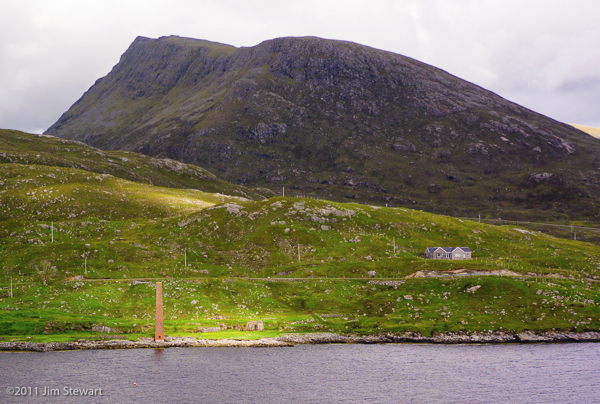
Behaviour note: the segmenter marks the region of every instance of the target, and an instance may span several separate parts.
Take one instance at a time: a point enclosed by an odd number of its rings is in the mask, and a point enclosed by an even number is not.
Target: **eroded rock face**
[[[434,67],[403,56],[351,43],[313,38],[277,38],[246,49],[186,38],[166,37],[155,39],[138,37],[110,73],[99,81],[45,133],[56,136],[81,140],[100,148],[130,150],[196,164],[231,182],[278,189],[292,185],[299,195],[305,191],[333,199],[393,202],[395,206],[421,204],[426,207],[448,206],[480,213],[487,210],[533,207],[572,213],[574,203],[590,215],[599,210],[589,201],[600,199],[600,177],[596,163],[600,150],[600,142],[584,133],[526,109]],[[533,173],[552,172],[557,165],[563,166],[562,183],[552,184],[554,192],[536,192],[517,186]],[[177,173],[185,168],[171,159],[160,162]],[[529,182],[527,187],[544,187],[543,182]],[[473,192],[462,191],[467,185]]]

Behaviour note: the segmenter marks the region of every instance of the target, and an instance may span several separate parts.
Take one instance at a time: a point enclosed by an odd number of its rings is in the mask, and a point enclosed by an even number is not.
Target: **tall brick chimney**
[[[155,341],[159,341],[164,342],[164,335],[163,312],[162,287],[162,282],[156,282],[156,304],[155,327]]]

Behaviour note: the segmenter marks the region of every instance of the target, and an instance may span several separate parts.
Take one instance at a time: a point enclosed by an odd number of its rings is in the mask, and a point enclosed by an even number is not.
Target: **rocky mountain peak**
[[[282,185],[298,194],[311,194],[339,200],[355,200],[413,206],[449,213],[486,212],[552,210],[568,216],[579,210],[586,217],[600,196],[600,179],[596,162],[600,154],[600,142],[576,129],[529,110],[480,87],[414,59],[349,42],[328,40],[314,37],[281,38],[265,41],[256,46],[238,48],[213,42],[173,36],[156,39],[138,37],[111,72],[88,91],[45,133],[86,142],[100,148],[132,150],[155,156],[163,156],[203,166],[220,177],[236,183],[280,189]],[[542,181],[531,181],[531,174],[553,172],[553,178]]]

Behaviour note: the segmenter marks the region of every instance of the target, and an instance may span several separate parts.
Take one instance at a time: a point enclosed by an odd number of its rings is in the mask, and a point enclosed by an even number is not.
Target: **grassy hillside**
[[[226,196],[194,190],[158,187],[125,180],[105,174],[98,174],[78,169],[35,165],[9,164],[0,164],[0,220],[21,223],[25,221],[52,220],[98,217],[110,220],[140,218],[165,217],[198,211],[223,200],[241,200],[245,198]]]
[[[154,172],[171,186],[182,178],[145,162],[154,160],[132,154],[133,167],[120,167],[113,155],[78,145],[14,132],[1,147],[0,182],[0,334],[3,340],[71,340],[100,334],[92,327],[103,326],[134,339],[153,335],[154,282],[164,281],[166,335],[192,335],[202,338],[255,338],[291,332],[321,331],[360,334],[413,331],[425,334],[450,331],[595,330],[600,329],[600,252],[596,245],[557,238],[514,226],[495,226],[412,210],[279,197],[255,201],[196,190],[150,186]],[[422,258],[426,246],[468,246],[476,258],[469,261],[435,261]],[[266,324],[265,332],[242,332],[231,329],[218,333],[192,333],[202,326],[238,326],[259,318]],[[109,168],[132,178],[147,178],[136,182],[101,172]]]
[[[151,158],[141,154],[121,151],[102,151],[76,141],[70,141],[50,136],[40,136],[12,130],[0,130],[0,163],[75,168],[99,174],[108,174],[115,177],[127,180],[164,187],[196,189],[213,193],[222,193],[249,198],[262,198],[260,190],[252,190],[242,186],[238,186],[219,179],[214,175],[206,170],[197,166],[184,164],[174,160]],[[267,195],[273,195],[267,191]]]
[[[132,337],[151,335],[153,328],[154,281],[164,281],[167,335],[189,335],[200,326],[237,325],[261,318],[268,328],[261,336],[291,332],[324,331],[358,333],[417,331],[427,334],[435,331],[540,330],[554,329],[593,330],[600,328],[600,291],[596,280],[600,274],[600,251],[590,244],[559,239],[514,227],[497,227],[415,211],[290,198],[274,198],[263,201],[227,202],[186,215],[145,220],[66,219],[55,222],[55,240],[51,243],[49,221],[2,222],[1,235],[3,271],[0,307],[4,309],[0,332],[6,338],[23,338],[27,333],[39,339],[76,338],[89,335],[92,324],[113,327],[116,333],[130,333]],[[476,259],[462,262],[425,260],[422,255],[427,245],[465,245],[475,250]],[[193,335],[205,337],[256,337],[260,334],[229,332]],[[11,276],[15,295],[8,296]]]

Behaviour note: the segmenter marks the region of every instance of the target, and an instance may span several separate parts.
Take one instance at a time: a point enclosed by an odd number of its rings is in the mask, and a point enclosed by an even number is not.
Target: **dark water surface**
[[[101,350],[35,353],[0,353],[0,403],[191,403],[429,403],[447,402],[524,403],[600,403],[600,344],[595,343],[575,344],[437,345],[401,344],[371,345],[309,345],[290,348],[187,348],[119,350]],[[77,397],[64,395],[64,388],[102,389],[102,397]],[[10,387],[38,387],[37,395],[19,396],[9,395]],[[42,397],[43,387],[58,389],[61,396]]]

